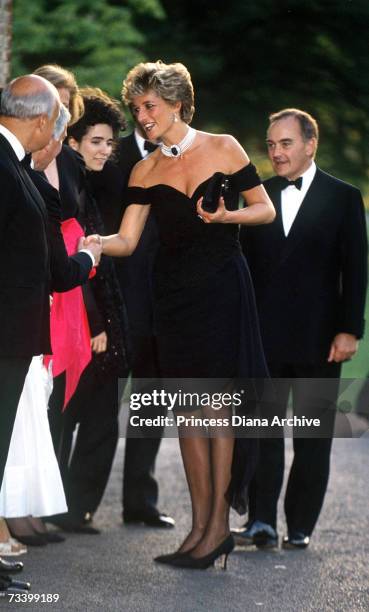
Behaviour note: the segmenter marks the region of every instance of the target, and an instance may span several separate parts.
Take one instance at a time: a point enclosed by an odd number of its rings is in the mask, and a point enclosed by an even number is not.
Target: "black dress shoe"
[[[276,530],[270,525],[261,521],[257,520],[250,525],[243,528],[231,530],[231,532],[237,545],[242,546],[247,546],[254,545],[261,549],[270,549],[278,547],[278,535]]]
[[[11,573],[16,573],[22,571],[24,566],[22,562],[18,561],[7,561],[1,558],[0,559],[0,572]]]
[[[128,524],[131,523],[143,523],[148,526],[153,527],[160,528],[164,528],[166,529],[175,527],[175,522],[173,518],[163,513],[157,512],[151,512],[149,513],[137,513],[133,514],[129,513],[124,513],[123,518],[124,523]]]
[[[5,575],[1,575],[0,578],[0,588],[1,590],[5,590],[10,587],[18,588],[19,589],[30,590],[31,586],[30,582],[19,581],[13,579],[9,576]]]
[[[252,526],[253,528],[254,521],[248,522],[243,526],[238,528],[231,529],[231,533],[234,538],[235,544],[239,546],[254,546],[253,535],[253,531]]]
[[[101,533],[101,531],[92,525],[90,520],[83,520],[85,519],[78,520],[71,518],[67,516],[60,515],[60,517],[53,517],[52,521],[49,521],[64,531],[68,533],[80,533],[90,535],[97,535]],[[47,532],[49,536],[53,536],[58,535]],[[60,538],[62,536],[58,536],[58,542]]]
[[[20,594],[23,595],[28,595],[30,590],[17,587],[10,585],[9,587],[3,588],[0,587],[0,597],[6,598],[7,596]]]
[[[60,524],[61,529],[67,532],[74,533],[78,533],[90,535],[97,535],[101,533],[101,531],[90,524],[82,521],[81,522],[73,521],[66,521]]]
[[[301,550],[307,548],[310,540],[308,536],[301,532],[291,532],[289,535],[284,537],[282,544],[282,548],[289,550]]]

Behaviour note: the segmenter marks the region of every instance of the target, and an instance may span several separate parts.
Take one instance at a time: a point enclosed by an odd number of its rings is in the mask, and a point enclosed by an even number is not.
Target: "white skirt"
[[[49,398],[52,390],[52,375],[43,365],[43,356],[33,357],[26,379],[18,407],[0,495],[0,516],[11,518],[29,516],[46,516],[67,512],[67,507],[62,482],[50,432],[47,410]]]

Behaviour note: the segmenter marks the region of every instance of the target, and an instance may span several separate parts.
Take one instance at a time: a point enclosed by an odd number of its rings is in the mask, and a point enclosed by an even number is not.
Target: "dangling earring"
[[[173,117],[173,122],[178,122],[178,118],[176,114],[174,112]]]

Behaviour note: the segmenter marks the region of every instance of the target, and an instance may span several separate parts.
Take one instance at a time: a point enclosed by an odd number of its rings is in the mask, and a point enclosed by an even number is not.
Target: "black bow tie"
[[[150,141],[146,140],[145,139],[144,145],[144,149],[150,153],[156,150],[156,149],[158,145],[155,144]]]
[[[288,180],[287,178],[283,177],[279,177],[279,186],[281,190],[283,190],[289,186],[294,186],[299,190],[301,190],[302,184],[303,179],[300,177],[295,180]]]
[[[32,157],[32,153],[26,153],[24,157],[20,162],[24,167],[29,168],[31,163]]]

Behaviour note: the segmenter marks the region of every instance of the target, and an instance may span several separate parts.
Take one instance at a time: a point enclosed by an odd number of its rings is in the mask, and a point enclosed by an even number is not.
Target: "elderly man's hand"
[[[335,337],[331,345],[330,352],[328,358],[328,362],[334,362],[339,363],[347,360],[354,356],[358,348],[358,341],[355,335],[344,333],[338,333]]]
[[[92,234],[84,238],[85,249],[86,248],[88,248],[91,243],[102,244],[102,239],[100,235],[96,234]]]
[[[93,256],[95,260],[95,264],[98,265],[100,261],[102,252],[102,245],[100,237],[97,236],[100,240],[96,240],[94,236],[86,238],[81,238],[78,245],[78,251],[82,250],[88,250]],[[92,238],[92,239],[88,241],[88,238]]]

